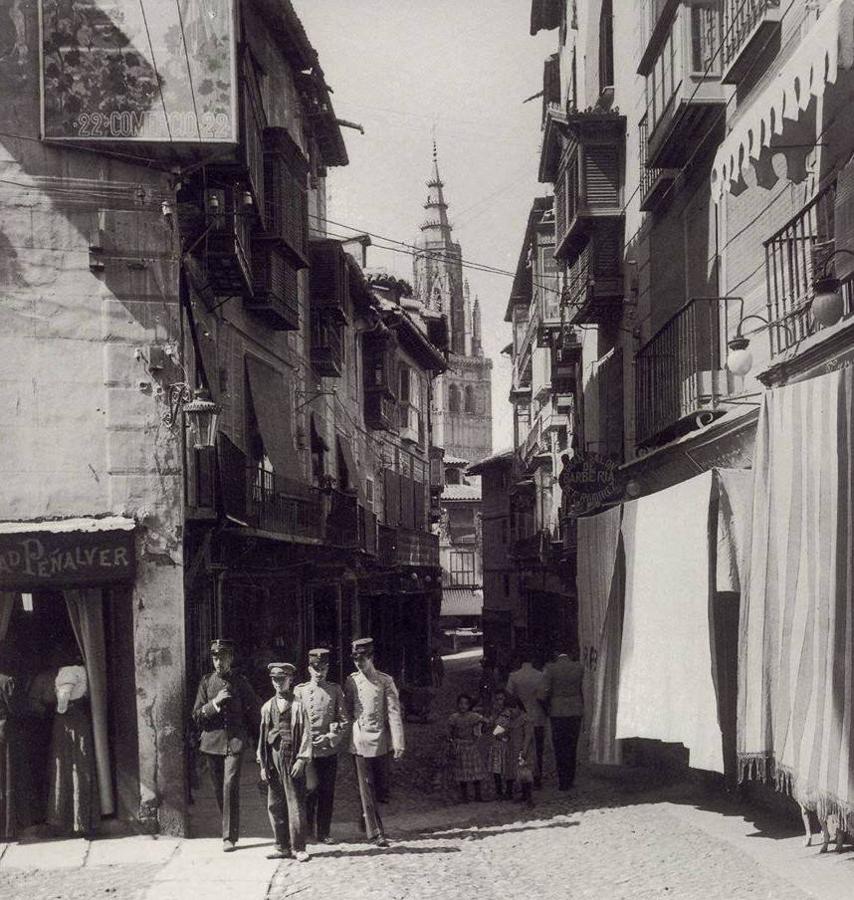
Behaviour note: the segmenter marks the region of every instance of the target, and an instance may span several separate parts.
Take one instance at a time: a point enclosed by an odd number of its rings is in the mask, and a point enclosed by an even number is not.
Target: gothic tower
[[[449,371],[437,379],[433,404],[435,442],[444,448],[446,457],[475,462],[492,453],[491,378],[492,361],[482,355],[480,305],[477,296],[472,304],[470,288],[463,276],[463,258],[460,245],[454,241],[444,193],[444,184],[439,173],[437,148],[434,141],[431,177],[427,182],[428,194],[424,206],[426,214],[417,239],[414,257],[414,294],[427,308],[443,313],[447,319],[450,339]]]

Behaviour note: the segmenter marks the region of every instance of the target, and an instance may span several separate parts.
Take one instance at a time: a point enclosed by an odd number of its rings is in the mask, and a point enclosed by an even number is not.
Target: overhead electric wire
[[[169,119],[162,87],[162,82],[157,67],[153,44],[148,24],[144,4],[144,0],[139,0],[140,9],[143,22],[151,55],[152,65],[164,114],[164,119],[170,144],[173,143],[173,139]]]
[[[199,138],[199,143],[203,141],[201,132],[200,123],[191,67],[186,38],[186,34],[183,19],[183,14],[181,10],[180,0],[175,0],[181,34],[182,45],[187,66],[188,81],[190,89],[196,124]]]

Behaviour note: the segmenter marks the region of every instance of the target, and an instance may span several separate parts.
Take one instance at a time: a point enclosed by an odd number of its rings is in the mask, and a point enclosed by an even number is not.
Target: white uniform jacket
[[[404,729],[398,692],[392,677],[376,670],[369,676],[357,670],[348,676],[345,686],[345,697],[352,724],[350,747],[351,753],[366,757],[382,756],[392,750],[404,750]]]

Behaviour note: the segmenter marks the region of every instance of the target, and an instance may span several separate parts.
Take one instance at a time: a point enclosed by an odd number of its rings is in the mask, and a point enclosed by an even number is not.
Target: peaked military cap
[[[267,664],[268,671],[271,677],[283,677],[288,675],[292,675],[296,673],[296,668],[293,664],[286,662],[275,662]]]
[[[216,653],[225,651],[234,653],[235,645],[233,640],[219,638],[212,641],[210,648],[210,653]]]
[[[352,656],[360,656],[371,655],[374,650],[374,643],[372,637],[366,637],[352,641]]]
[[[317,662],[328,663],[331,655],[331,650],[324,648],[316,648],[309,650],[308,655],[309,662]]]

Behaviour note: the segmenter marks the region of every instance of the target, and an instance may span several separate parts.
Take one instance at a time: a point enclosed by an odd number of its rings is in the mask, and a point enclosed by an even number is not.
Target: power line
[[[200,123],[194,87],[190,61],[187,47],[186,36],[181,8],[180,0],[175,0],[181,33],[182,45],[187,66],[188,79],[196,124],[200,143],[203,140],[200,127]]]
[[[163,93],[162,82],[158,72],[154,50],[144,5],[144,0],[139,0],[140,10],[145,29],[152,60],[152,66],[157,84],[164,115],[164,120],[166,125],[169,142],[173,144],[173,139],[171,131],[171,127]]]

